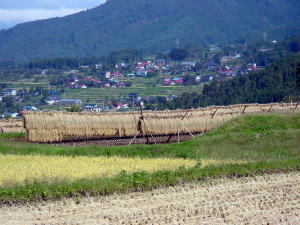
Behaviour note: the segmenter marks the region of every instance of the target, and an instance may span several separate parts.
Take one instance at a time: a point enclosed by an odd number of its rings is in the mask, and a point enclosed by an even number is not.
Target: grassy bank
[[[300,170],[300,114],[274,114],[270,115],[259,115],[243,116],[227,123],[218,129],[205,135],[186,142],[166,145],[142,145],[111,147],[92,146],[78,147],[57,147],[53,146],[5,141],[5,137],[0,137],[0,155],[27,155],[76,157],[83,156],[92,158],[102,156],[110,157],[115,156],[126,158],[173,158],[192,159],[200,162],[197,166],[190,168],[181,167],[175,171],[159,170],[155,172],[148,172],[138,171],[130,173],[124,171],[113,177],[82,179],[72,181],[61,180],[56,182],[40,181],[29,181],[21,185],[8,184],[0,189],[0,203],[9,202],[28,201],[44,199],[57,199],[63,197],[106,194],[139,190],[148,190],[161,186],[202,179],[207,177],[230,176],[243,176],[268,172]],[[212,160],[229,160],[245,162],[241,163],[201,166],[201,162]]]

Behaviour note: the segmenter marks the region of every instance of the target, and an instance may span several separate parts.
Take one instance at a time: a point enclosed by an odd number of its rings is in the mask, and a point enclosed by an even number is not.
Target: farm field
[[[121,171],[125,171],[131,173],[138,171],[154,172],[158,170],[174,170],[182,166],[189,168],[193,167],[197,164],[197,160],[157,158],[156,159],[136,158],[106,157],[85,157],[81,156],[77,157],[49,156],[29,155],[25,156],[17,155],[0,155],[0,187],[3,187],[9,184],[16,184],[21,185],[27,182],[34,181],[32,182],[45,181],[51,182],[62,180],[72,181],[84,178],[92,179],[95,178],[117,176]],[[207,161],[206,164],[219,164],[223,162],[214,160],[216,161]]]
[[[137,93],[143,97],[156,96],[160,96],[179,95],[185,92],[201,92],[203,85],[181,86],[164,86],[160,83],[156,84],[157,77],[154,81],[153,77],[148,79],[144,78],[137,78],[129,80],[133,83],[131,87],[117,88],[99,88],[81,89],[71,90],[73,89],[66,90],[62,95],[63,98],[73,98],[80,99],[83,101],[89,100],[90,102],[95,103],[100,103],[107,98],[112,99],[127,98],[129,93]]]
[[[0,155],[6,171],[2,176],[0,191],[0,204],[24,203],[30,201],[40,201],[61,199],[67,197],[96,196],[109,194],[151,190],[158,187],[174,185],[181,183],[207,179],[213,177],[224,177],[258,175],[267,173],[299,171],[300,157],[299,139],[300,135],[300,113],[278,113],[240,116],[226,123],[220,127],[204,135],[186,142],[160,145],[147,145],[117,146],[107,147],[98,145],[73,147],[31,143],[16,141],[18,134],[1,134],[0,149]],[[104,161],[109,162],[110,167],[118,169],[106,173]],[[126,162],[132,162],[134,160],[135,167],[126,167]],[[59,170],[63,163],[65,170]],[[156,164],[160,159],[163,164]],[[6,160],[12,161],[5,165]],[[151,164],[149,168],[145,162]],[[69,171],[64,174],[60,171]],[[144,165],[139,167],[139,162]]]
[[[209,180],[204,183],[193,183],[185,184],[174,187],[165,188],[143,193],[135,193],[102,197],[75,199],[66,199],[62,201],[21,205],[0,207],[0,224],[6,225],[53,224],[76,224],[80,225],[87,224],[217,224],[234,224],[238,225],[243,224],[300,224],[300,218],[299,210],[300,204],[299,200],[300,178],[300,172],[295,172],[286,174],[277,174],[235,179]]]
[[[132,82],[132,86],[128,87],[116,88],[99,88],[77,89],[70,89],[64,88],[64,92],[60,94],[62,98],[81,99],[83,103],[87,103],[87,98],[89,101],[88,103],[95,103],[99,104],[106,100],[110,100],[124,98],[128,98],[128,94],[132,93],[136,93],[143,97],[156,96],[160,96],[179,95],[185,92],[201,92],[204,85],[203,84],[187,86],[163,86],[163,79],[169,75],[164,74],[157,77],[151,78],[142,78],[138,77],[132,78],[122,78],[118,80],[123,81],[128,81]],[[44,78],[36,82],[34,79],[24,79],[17,82],[7,82],[10,88],[14,88],[18,90],[24,88],[29,89],[32,87],[40,86],[47,89],[52,88],[59,91],[64,87],[58,86],[51,86],[46,78]],[[29,105],[39,105],[41,97],[33,97],[30,101],[25,104]],[[43,109],[47,109],[51,110],[60,108],[58,106],[41,105],[37,108]]]

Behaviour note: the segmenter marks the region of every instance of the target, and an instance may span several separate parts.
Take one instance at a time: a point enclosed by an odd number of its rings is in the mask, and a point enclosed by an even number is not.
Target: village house
[[[4,90],[3,91],[4,98],[6,96],[16,96],[17,95],[17,91],[15,89],[9,88]]]
[[[181,71],[184,72],[192,71],[195,66],[196,66],[196,62],[181,62]]]
[[[184,78],[180,77],[176,77],[174,78],[165,78],[164,82],[163,83],[163,84],[168,86],[169,85],[183,85],[184,83]]]
[[[84,111],[95,112],[95,113],[99,113],[104,109],[100,107],[96,104],[85,104],[83,108]]]
[[[100,69],[102,66],[101,62],[100,64],[95,64],[95,67],[96,69]]]
[[[168,95],[166,99],[168,100],[166,101],[172,101],[178,97],[177,95],[170,95],[169,96]]]
[[[61,98],[57,95],[58,96],[50,96],[45,100],[45,104],[46,102],[48,105],[52,105],[56,104],[60,102]]]
[[[25,106],[24,108],[23,106],[23,111],[37,111],[38,109],[36,107],[32,106]]]
[[[125,76],[127,77],[135,77],[135,74],[134,73],[130,73]]]
[[[124,75],[118,71],[113,72],[111,73],[111,77],[124,77]]]
[[[210,74],[206,74],[208,75],[201,76],[201,82],[204,83],[210,82],[214,79],[212,75]]]
[[[166,60],[164,59],[157,59],[155,60],[156,64],[157,65],[159,66],[166,65]]]
[[[110,79],[111,77],[111,72],[109,71],[105,73],[105,77],[106,79]]]
[[[61,99],[59,102],[59,104],[64,105],[81,105],[82,103],[83,102],[79,99]]]
[[[136,76],[139,77],[146,77],[148,73],[148,71],[144,70],[138,70],[140,71],[136,71]]]

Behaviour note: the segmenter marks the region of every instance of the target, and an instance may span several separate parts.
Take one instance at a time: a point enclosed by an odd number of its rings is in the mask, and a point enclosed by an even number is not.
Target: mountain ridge
[[[118,49],[135,48],[150,52],[165,50],[175,47],[175,40],[179,39],[182,45],[189,43],[209,44],[239,40],[244,41],[253,37],[262,39],[262,33],[266,32],[275,38],[281,38],[293,32],[300,30],[300,4],[295,0],[247,0],[166,0],[162,2],[158,0],[108,0],[107,2],[97,7],[64,17],[55,18],[24,23],[7,30],[0,30],[0,59],[11,59],[22,61],[33,59],[46,58],[62,56],[101,56]]]

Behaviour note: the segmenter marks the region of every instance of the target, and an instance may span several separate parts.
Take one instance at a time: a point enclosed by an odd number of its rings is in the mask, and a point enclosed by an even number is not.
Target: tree
[[[147,74],[147,78],[150,78],[157,77],[158,73],[157,71],[151,71],[153,72],[148,72]]]
[[[289,44],[289,50],[295,53],[300,51],[300,40],[293,40],[295,41],[291,41]]]
[[[65,109],[69,112],[81,112],[82,110],[83,109],[79,106],[73,105],[70,106],[72,107]]]
[[[181,61],[185,59],[188,55],[188,54],[187,50],[178,48],[174,49],[173,48],[171,52],[170,52],[169,56],[172,60]]]
[[[3,102],[5,102],[5,108],[13,108],[14,104],[13,103],[13,97],[11,96],[7,96],[3,98]]]
[[[125,81],[126,88],[127,87],[128,87],[132,86],[132,82],[130,81]]]
[[[300,64],[299,62],[296,74],[297,76],[297,82],[296,80],[297,84],[297,89],[300,90]]]

